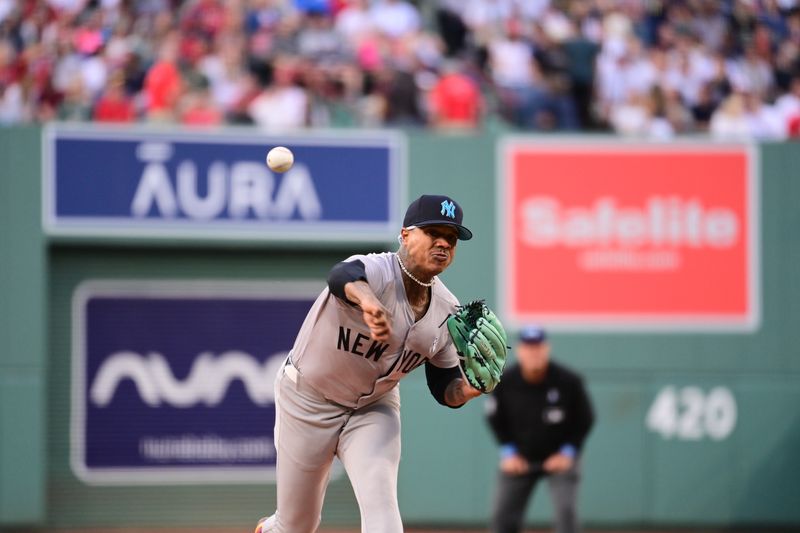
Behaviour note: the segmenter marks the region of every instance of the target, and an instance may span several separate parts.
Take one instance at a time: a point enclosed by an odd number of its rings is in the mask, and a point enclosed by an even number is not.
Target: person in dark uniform
[[[594,411],[581,375],[550,358],[551,348],[544,330],[537,326],[528,326],[521,329],[517,351],[517,363],[506,368],[501,382],[486,402],[488,423],[500,447],[500,460],[496,491],[493,504],[492,533],[517,533],[522,530],[527,506],[534,488],[540,479],[547,478],[554,507],[555,528],[558,533],[571,533],[579,531],[577,511],[577,495],[580,478],[579,459],[584,442],[594,423]]]

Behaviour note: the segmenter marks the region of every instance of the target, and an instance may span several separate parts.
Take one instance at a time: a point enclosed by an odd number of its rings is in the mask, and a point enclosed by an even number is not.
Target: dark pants
[[[577,517],[577,496],[580,476],[578,463],[569,471],[559,474],[547,475],[539,470],[525,475],[514,476],[499,472],[495,497],[493,506],[492,533],[518,533],[522,531],[527,507],[532,492],[539,480],[543,478],[547,480],[554,509],[555,529],[556,533],[578,533],[580,530]]]

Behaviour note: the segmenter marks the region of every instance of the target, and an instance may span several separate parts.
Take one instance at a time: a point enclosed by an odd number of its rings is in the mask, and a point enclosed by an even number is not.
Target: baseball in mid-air
[[[294,156],[291,150],[283,146],[278,146],[273,148],[268,152],[266,160],[268,167],[275,172],[282,173],[288,171],[293,166],[294,160]]]

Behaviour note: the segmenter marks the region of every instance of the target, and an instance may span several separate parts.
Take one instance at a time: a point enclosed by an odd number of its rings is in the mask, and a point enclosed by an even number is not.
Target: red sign
[[[512,323],[534,322],[577,329],[647,327],[666,329],[754,328],[757,322],[757,191],[751,151],[747,146],[594,144],[588,145],[509,142],[501,153],[504,170],[501,208],[507,261],[499,268],[506,285],[501,289],[505,316]]]

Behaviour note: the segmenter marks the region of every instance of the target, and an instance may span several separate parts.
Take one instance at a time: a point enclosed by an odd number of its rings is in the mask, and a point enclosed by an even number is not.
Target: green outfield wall
[[[42,523],[46,516],[46,414],[47,320],[46,311],[47,289],[47,244],[42,234],[40,221],[41,181],[40,132],[38,128],[19,128],[10,130],[0,128],[0,523]]]
[[[590,331],[556,330],[551,336],[555,356],[585,374],[598,419],[584,451],[580,511],[585,523],[592,526],[800,527],[800,326],[800,207],[800,146],[789,142],[756,146],[757,203],[758,319],[753,328],[727,331]],[[131,280],[306,281],[323,285],[328,268],[351,253],[394,248],[393,243],[283,243],[229,239],[205,240],[45,236],[42,226],[42,131],[36,128],[0,129],[0,527],[18,525],[55,528],[115,526],[249,526],[275,506],[275,483],[92,486],[77,478],[70,465],[72,302],[77,286],[89,280]],[[454,411],[440,407],[430,396],[420,371],[402,382],[403,456],[398,490],[405,524],[480,527],[487,523],[497,451],[483,418],[482,398]],[[456,263],[442,278],[462,301],[484,296],[492,306],[499,303],[497,278],[504,260],[498,219],[504,206],[498,197],[498,134],[448,136],[407,132],[407,199],[426,192],[453,194],[461,203],[476,238],[459,246]],[[325,525],[356,525],[360,516],[348,481],[340,476],[332,480],[322,518]],[[528,515],[532,524],[547,523],[550,513],[547,491],[541,486]]]

